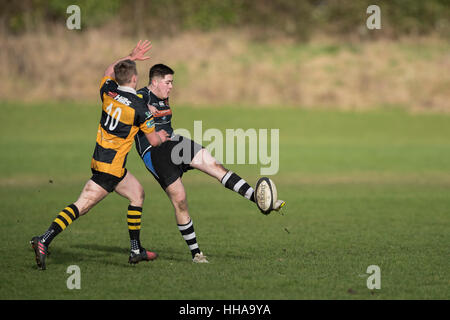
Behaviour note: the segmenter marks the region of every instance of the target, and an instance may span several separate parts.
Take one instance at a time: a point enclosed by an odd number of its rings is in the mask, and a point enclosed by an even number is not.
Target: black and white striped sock
[[[191,252],[193,259],[196,253],[200,253],[200,250],[197,242],[193,224],[192,219],[186,224],[182,225],[177,225],[180,232],[187,244]]]
[[[221,182],[225,187],[238,193],[249,200],[255,202],[254,194],[254,190],[246,181],[230,170],[224,175],[224,176],[221,180]]]

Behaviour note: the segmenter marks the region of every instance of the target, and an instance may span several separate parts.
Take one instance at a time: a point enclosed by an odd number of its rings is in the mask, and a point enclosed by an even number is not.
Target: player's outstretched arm
[[[121,58],[110,65],[108,67],[105,71],[104,76],[108,76],[114,78],[114,66],[121,61],[129,59],[129,60],[136,61],[141,61],[145,60],[150,59],[150,56],[148,56],[144,55],[152,48],[150,41],[146,40],[145,39],[142,43],[142,40],[140,40],[130,54],[125,57]]]
[[[161,130],[159,131],[154,131],[151,133],[147,133],[145,134],[147,139],[151,145],[155,147],[158,146],[164,142],[168,140],[170,140],[170,138],[168,134],[165,130]]]

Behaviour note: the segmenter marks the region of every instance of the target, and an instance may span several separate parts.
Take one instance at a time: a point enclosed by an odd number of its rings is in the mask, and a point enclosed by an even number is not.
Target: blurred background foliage
[[[376,36],[395,38],[406,35],[424,35],[435,34],[446,37],[450,34],[450,6],[448,0],[398,0],[394,1],[352,0],[246,0],[189,0],[138,0],[134,1],[116,0],[39,0],[11,1],[1,0],[0,27],[11,35],[51,27],[52,24],[64,22],[67,17],[66,9],[69,5],[76,4],[80,6],[82,13],[82,31],[87,27],[98,27],[110,23],[120,21],[124,33],[133,34],[137,32],[163,33],[168,35],[187,30],[213,31],[220,28],[251,29],[255,37],[261,40],[280,35],[300,40],[306,40],[319,31],[332,36],[347,37],[354,34],[352,30],[358,30],[358,37],[371,36],[365,27],[364,13],[368,5],[375,4],[383,7],[382,32],[378,32]]]
[[[42,101],[55,100],[98,101],[98,77],[109,62],[128,53],[139,39],[151,39],[153,46],[150,61],[138,65],[139,74],[147,75],[150,63],[166,63],[176,70],[176,90],[172,93],[173,101],[190,105],[285,105],[316,108],[365,109],[373,107],[402,108],[450,112],[450,73],[442,71],[450,69],[450,0],[207,0],[35,0],[13,1],[0,0],[0,78],[5,79],[0,87],[0,97],[4,100]],[[367,7],[373,4],[379,5],[381,12],[381,30],[369,30],[365,24],[368,18]],[[71,30],[66,27],[68,17],[67,8],[75,3],[81,10],[81,30]],[[142,76],[139,85],[145,85],[147,80]]]

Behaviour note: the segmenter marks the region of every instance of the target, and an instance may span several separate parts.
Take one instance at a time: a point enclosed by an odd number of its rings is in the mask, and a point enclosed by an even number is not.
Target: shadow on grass
[[[112,265],[126,267],[128,266],[128,257],[129,249],[127,248],[115,246],[109,246],[93,244],[79,244],[68,247],[56,247],[50,248],[50,253],[46,261],[48,265],[54,264],[57,265],[63,265],[78,264],[84,262]],[[123,257],[120,259],[121,263],[116,261],[120,261],[117,257],[119,253]]]
[[[111,246],[92,244],[78,244],[70,247],[78,248],[85,250],[98,252],[97,256],[109,256],[109,254],[124,254],[128,257],[129,251],[131,249],[117,246]],[[170,248],[154,248],[150,247],[146,250],[152,251],[156,251],[159,255],[159,259],[178,261],[185,261],[190,258],[190,254],[186,254],[185,252],[181,252],[174,250]]]
[[[106,255],[106,253],[113,253],[128,254],[129,252],[129,248],[125,247],[113,246],[94,244],[73,244],[75,245],[71,245],[71,247],[91,251],[99,252],[104,254],[102,255]]]
[[[185,262],[191,262],[192,257],[188,249],[180,251],[169,247],[159,247],[157,251],[161,259],[172,261]],[[233,252],[220,252],[222,253],[213,252],[209,253],[205,251],[204,253],[211,262],[215,260],[234,260],[235,262],[240,261],[246,261],[254,259],[247,254],[238,252],[239,251]]]
[[[47,259],[47,265],[60,265],[67,266],[73,264],[91,263],[105,265],[110,265],[125,268],[131,267],[128,263],[129,247],[124,247],[111,245],[91,244],[74,244],[67,247],[56,247],[50,248],[50,253]],[[188,249],[182,251],[169,247],[148,248],[148,250],[155,250],[159,255],[158,260],[179,263],[191,263],[191,255]],[[247,261],[252,259],[248,255],[228,252],[224,252],[218,255],[214,254],[211,256],[206,254],[211,261],[217,260],[222,260]],[[37,268],[34,264],[33,268]]]

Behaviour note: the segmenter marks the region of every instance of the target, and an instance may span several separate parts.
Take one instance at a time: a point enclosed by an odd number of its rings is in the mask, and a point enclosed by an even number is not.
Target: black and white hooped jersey
[[[164,99],[160,99],[152,92],[147,87],[142,88],[137,91],[137,96],[143,99],[146,104],[155,107],[157,110],[157,112],[152,113],[155,125],[155,131],[165,130],[171,138],[173,134],[173,130],[171,122],[172,118],[172,112],[169,103],[168,98]],[[143,155],[151,146],[143,133],[139,132],[135,137],[135,141],[137,150],[141,158]]]

